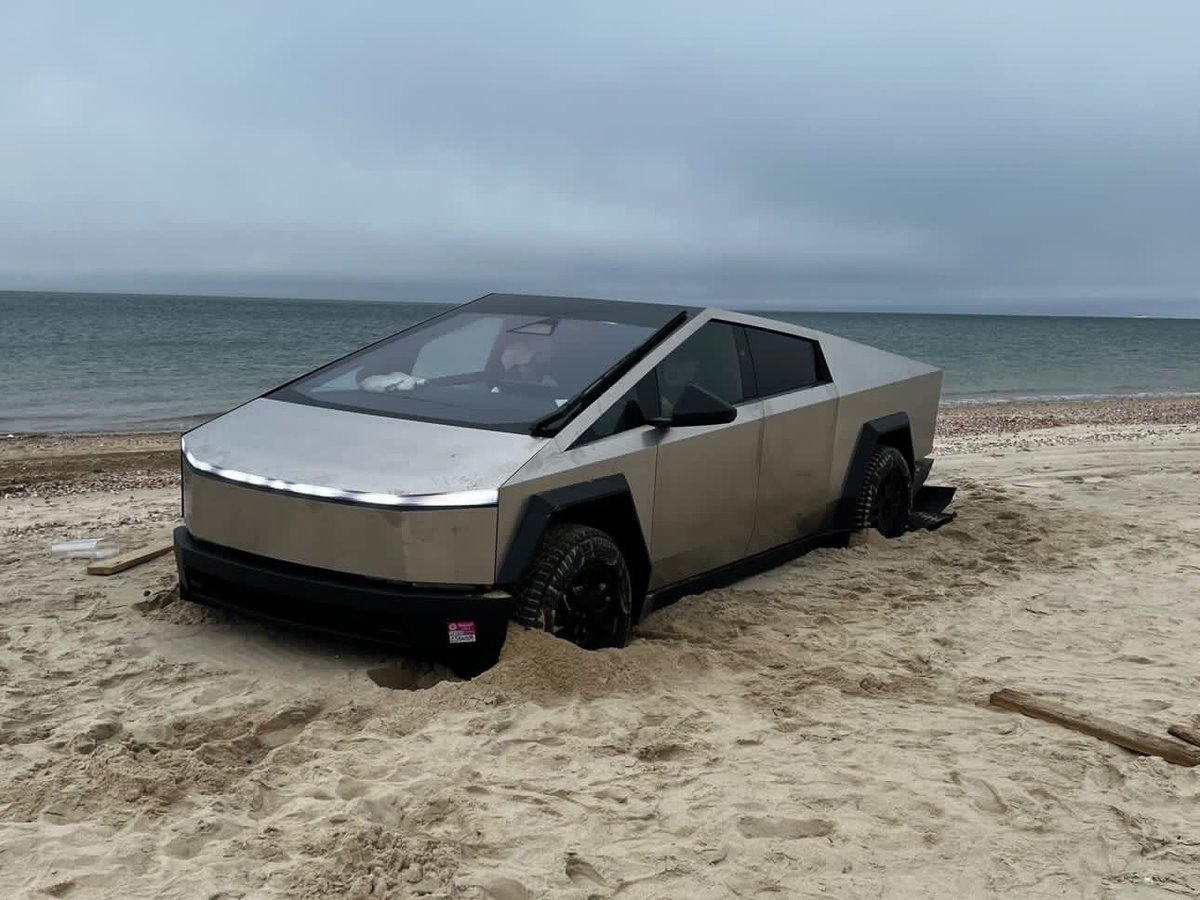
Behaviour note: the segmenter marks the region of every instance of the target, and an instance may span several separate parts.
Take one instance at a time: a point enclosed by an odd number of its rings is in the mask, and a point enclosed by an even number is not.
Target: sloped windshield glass
[[[547,315],[462,311],[439,317],[341,360],[269,395],[273,398],[349,410],[510,431],[523,431],[564,406],[654,335],[655,325]]]

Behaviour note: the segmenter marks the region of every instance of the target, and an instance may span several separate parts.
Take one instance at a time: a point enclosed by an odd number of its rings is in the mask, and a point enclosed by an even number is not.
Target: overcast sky
[[[0,288],[132,291],[459,300],[495,289],[832,309],[853,308],[1200,314],[1200,3],[1195,0],[768,2],[490,2],[68,3],[28,0],[6,4],[0,24]]]

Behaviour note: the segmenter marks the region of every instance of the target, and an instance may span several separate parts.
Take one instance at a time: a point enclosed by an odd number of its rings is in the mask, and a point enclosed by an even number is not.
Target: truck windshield
[[[655,334],[655,325],[584,318],[462,310],[433,319],[342,359],[268,395],[272,399],[399,417],[507,431],[528,431],[533,423],[565,405]]]

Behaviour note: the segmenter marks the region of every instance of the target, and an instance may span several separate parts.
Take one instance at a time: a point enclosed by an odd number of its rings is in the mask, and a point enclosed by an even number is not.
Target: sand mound
[[[482,688],[496,692],[496,697],[515,702],[531,702],[550,705],[581,699],[591,699],[634,693],[649,689],[653,683],[651,674],[639,665],[636,657],[617,650],[589,652],[544,633],[512,625],[498,665],[472,680],[471,690]]]

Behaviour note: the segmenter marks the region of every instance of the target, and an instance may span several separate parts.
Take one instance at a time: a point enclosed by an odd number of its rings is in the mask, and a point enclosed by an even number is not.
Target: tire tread
[[[911,490],[911,473],[904,455],[895,447],[884,445],[875,448],[868,462],[863,480],[863,485],[856,502],[854,524],[855,530],[864,531],[874,527],[870,517],[876,494],[884,478],[892,471],[902,472],[907,484]]]
[[[547,630],[547,611],[554,608],[561,592],[559,585],[565,582],[567,575],[580,559],[600,552],[617,554],[619,572],[629,585],[629,572],[616,542],[606,533],[594,527],[572,523],[563,523],[549,528],[534,562],[517,586],[513,617],[516,622],[526,627]],[[627,642],[629,629],[627,627],[616,646],[623,646]]]

